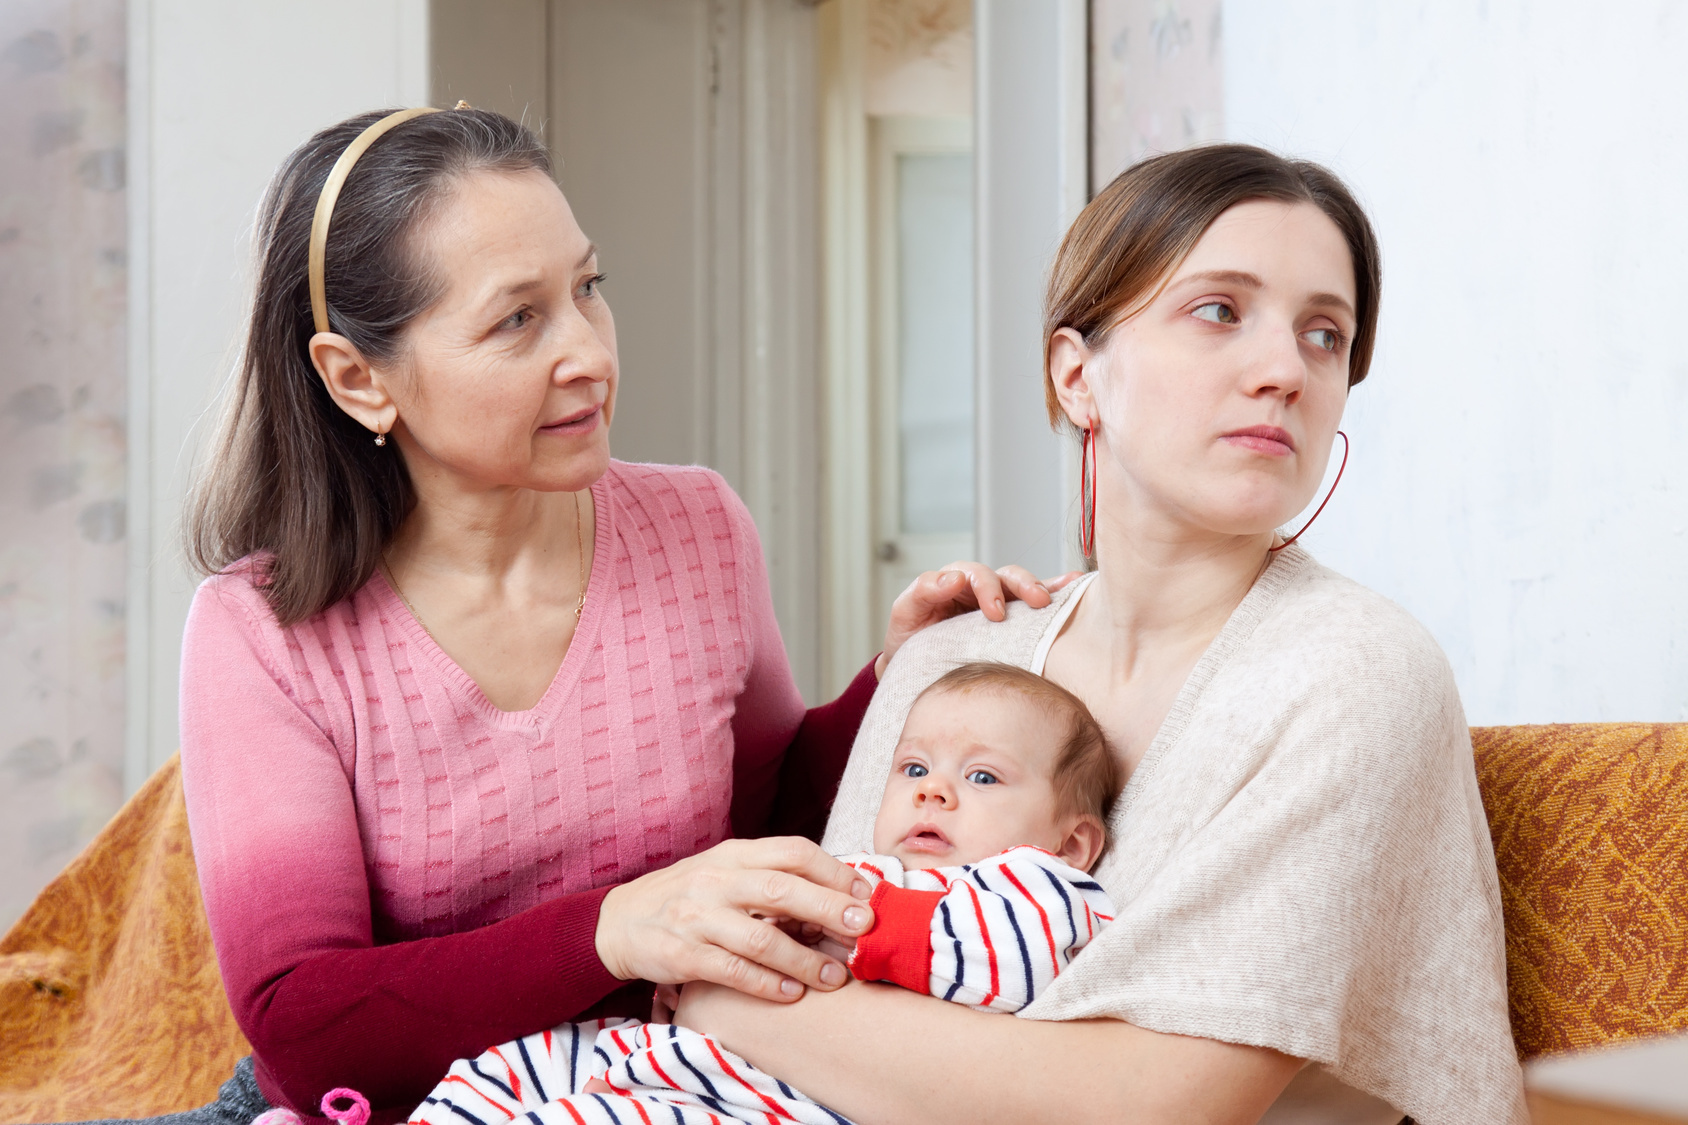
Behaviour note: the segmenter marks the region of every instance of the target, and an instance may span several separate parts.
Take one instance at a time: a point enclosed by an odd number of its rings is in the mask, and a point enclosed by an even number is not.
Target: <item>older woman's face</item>
[[[413,473],[445,471],[469,484],[572,491],[589,485],[605,472],[618,373],[613,317],[600,292],[596,249],[582,232],[560,190],[543,173],[478,172],[467,177],[439,208],[422,247],[446,285],[442,298],[408,328],[402,375],[388,384],[399,414],[396,431]]]
[[[1099,517],[1104,523],[1123,499],[1207,532],[1229,535],[1262,533],[1277,527],[1305,507],[1321,480],[1346,400],[1349,348],[1356,328],[1354,272],[1346,242],[1330,219],[1311,204],[1252,201],[1234,206],[1216,220],[1151,304],[1116,328],[1086,366],[1095,417],[1100,423]]]

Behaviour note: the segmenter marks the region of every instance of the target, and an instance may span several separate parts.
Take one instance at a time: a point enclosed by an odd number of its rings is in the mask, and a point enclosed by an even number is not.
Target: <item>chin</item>
[[[587,488],[596,483],[607,470],[611,458],[606,444],[600,448],[575,454],[560,463],[536,466],[532,481],[527,486],[537,491],[550,492],[572,492]]]

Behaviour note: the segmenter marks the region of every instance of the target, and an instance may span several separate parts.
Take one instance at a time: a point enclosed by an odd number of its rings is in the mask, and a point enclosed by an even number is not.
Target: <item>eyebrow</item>
[[[489,300],[496,301],[527,292],[543,286],[546,279],[541,275],[536,275],[498,287],[492,294]],[[594,243],[590,243],[574,268],[579,269],[586,265],[598,252],[598,248]]]
[[[1210,281],[1234,284],[1257,290],[1263,288],[1265,284],[1259,276],[1245,271],[1227,270],[1213,270],[1189,275],[1179,280],[1180,284],[1192,281]],[[1308,303],[1316,307],[1335,308],[1356,319],[1357,315],[1350,302],[1340,295],[1327,292],[1318,292],[1309,296]]]

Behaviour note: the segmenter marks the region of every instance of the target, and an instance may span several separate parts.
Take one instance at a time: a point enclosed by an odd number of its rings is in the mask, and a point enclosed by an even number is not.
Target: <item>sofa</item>
[[[1688,1028],[1688,724],[1584,724],[1472,728],[1476,770],[1493,837],[1502,891],[1513,1033],[1522,1060]],[[156,1115],[207,1103],[248,1049],[224,997],[195,875],[177,759],[173,759],[144,785],[91,844],[40,896],[0,942],[0,1122],[45,1122]],[[1538,1122],[1562,1110],[1538,1105]]]

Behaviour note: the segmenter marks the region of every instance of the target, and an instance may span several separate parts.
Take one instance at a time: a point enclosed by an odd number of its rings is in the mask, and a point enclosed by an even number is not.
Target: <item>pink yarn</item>
[[[343,1125],[367,1125],[370,1115],[370,1104],[359,1092],[349,1088],[337,1088],[324,1095],[321,1102],[321,1108],[323,1115],[336,1121]],[[351,1107],[344,1109],[337,1109],[333,1103],[342,1100],[351,1101]]]

